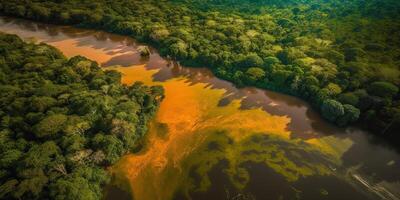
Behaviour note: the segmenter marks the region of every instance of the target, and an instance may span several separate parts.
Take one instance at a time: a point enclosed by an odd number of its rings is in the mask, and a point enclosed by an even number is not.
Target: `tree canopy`
[[[134,149],[146,131],[147,123],[153,116],[163,96],[163,89],[158,86],[147,87],[140,83],[136,83],[131,86],[121,85],[120,80],[121,75],[115,71],[105,71],[100,69],[95,62],[79,56],[67,59],[56,49],[45,44],[26,43],[16,36],[0,33],[0,172],[0,199],[25,199],[92,200],[102,198],[102,188],[111,179],[105,168],[116,161],[124,154]],[[112,88],[113,92],[104,93],[104,88]]]

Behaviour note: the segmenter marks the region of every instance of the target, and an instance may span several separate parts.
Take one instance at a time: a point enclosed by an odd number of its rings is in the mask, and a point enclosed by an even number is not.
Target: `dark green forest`
[[[79,56],[67,59],[56,49],[45,44],[26,43],[16,36],[0,33],[0,184],[0,199],[77,199],[88,200],[101,199],[104,185],[110,181],[110,174],[106,171],[106,167],[114,163],[124,154],[137,148],[141,138],[145,134],[147,127],[147,122],[153,117],[163,96],[163,89],[157,86],[149,87],[136,83],[130,86],[120,85],[121,74],[115,71],[103,70],[94,62]]]
[[[396,137],[395,130],[399,130],[400,118],[399,88],[400,84],[400,0],[353,0],[349,1],[337,0],[256,0],[171,0],[167,1],[145,0],[123,0],[119,1],[103,0],[96,1],[84,0],[0,0],[0,10],[3,14],[31,19],[50,23],[65,24],[98,29],[130,36],[157,47],[162,55],[174,58],[187,66],[205,66],[210,68],[217,76],[233,82],[239,86],[256,86],[297,96],[306,100],[328,120],[340,126],[357,123],[379,134],[389,137]]]

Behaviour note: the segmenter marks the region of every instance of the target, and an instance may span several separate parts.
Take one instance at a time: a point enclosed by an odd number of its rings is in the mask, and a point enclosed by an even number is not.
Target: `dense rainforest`
[[[121,73],[110,70],[103,70],[94,62],[80,56],[67,59],[56,49],[45,44],[26,43],[16,36],[0,33],[0,193],[0,199],[77,199],[88,200],[101,199],[104,185],[111,179],[106,167],[114,163],[124,154],[137,148],[139,140],[147,130],[147,122],[151,119],[163,97],[163,88],[156,86],[148,87],[138,83],[128,86],[120,84]]]
[[[105,30],[110,32],[128,35],[157,47],[162,55],[174,58],[188,66],[208,66],[217,76],[231,81],[240,86],[255,86],[282,92],[301,97],[311,103],[328,120],[340,126],[359,123],[373,131],[387,137],[396,137],[395,133],[400,127],[400,97],[399,93],[400,79],[400,0],[353,0],[349,1],[337,0],[256,0],[171,0],[167,1],[147,0],[123,0],[119,1],[103,0],[96,1],[84,0],[0,0],[0,10],[3,14],[52,23],[73,25]]]

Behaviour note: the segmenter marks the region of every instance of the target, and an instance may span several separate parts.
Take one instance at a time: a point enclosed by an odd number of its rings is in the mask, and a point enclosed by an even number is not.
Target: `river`
[[[2,17],[0,21],[0,31],[16,34],[28,41],[35,42],[44,42],[58,48],[68,57],[82,55],[98,62],[105,70],[114,69],[123,73],[122,82],[129,85],[138,80],[148,85],[162,85],[165,89],[165,97],[155,118],[149,126],[149,130],[142,147],[139,151],[125,156],[117,163],[108,169],[113,174],[112,183],[105,188],[105,200],[118,199],[157,200],[204,199],[210,200],[269,199],[352,199],[400,199],[400,154],[372,135],[354,127],[345,129],[337,128],[324,121],[307,103],[294,97],[254,88],[237,88],[230,83],[215,77],[208,69],[184,67],[173,61],[161,58],[155,49],[151,49],[151,55],[148,59],[141,58],[137,50],[139,44],[131,38],[93,30],[80,29],[67,26],[55,26],[18,19]]]

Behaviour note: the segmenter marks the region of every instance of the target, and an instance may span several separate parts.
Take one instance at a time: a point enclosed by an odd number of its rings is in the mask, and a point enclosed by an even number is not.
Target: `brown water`
[[[105,69],[115,69],[123,73],[123,83],[130,84],[137,80],[149,85],[162,85],[165,89],[166,97],[162,103],[155,119],[149,126],[149,130],[143,149],[137,153],[126,155],[115,165],[109,169],[113,174],[113,183],[105,189],[105,199],[167,200],[174,199],[206,199],[210,200],[237,199],[400,199],[400,155],[372,136],[356,128],[338,129],[327,123],[304,102],[294,97],[254,88],[237,88],[230,83],[214,77],[208,69],[182,67],[178,63],[161,58],[154,49],[149,59],[142,59],[137,52],[137,43],[130,38],[97,31],[80,29],[70,27],[47,25],[18,19],[0,18],[0,31],[15,34],[29,41],[45,42],[58,48],[67,56],[82,55],[99,62]]]

